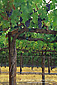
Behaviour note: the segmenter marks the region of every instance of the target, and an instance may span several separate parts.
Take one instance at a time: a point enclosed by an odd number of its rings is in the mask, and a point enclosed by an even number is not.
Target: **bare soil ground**
[[[41,83],[42,79],[42,75],[36,74],[16,74],[16,81],[17,85],[42,85],[42,81]],[[45,83],[46,81],[45,85],[57,85],[57,75],[45,75]],[[0,85],[9,85],[9,82],[8,84],[9,80],[9,74],[7,73],[1,73],[0,76]],[[34,67],[32,71],[31,66],[30,68],[26,67],[23,67],[22,70],[22,72],[42,72],[42,71],[41,67],[38,68]],[[5,67],[7,68],[3,67],[2,68],[0,67],[2,72],[9,72],[9,67]],[[57,68],[55,68],[51,70],[51,73],[57,73]],[[17,67],[17,72],[20,72],[20,67]],[[45,73],[48,73],[48,68],[45,68]]]

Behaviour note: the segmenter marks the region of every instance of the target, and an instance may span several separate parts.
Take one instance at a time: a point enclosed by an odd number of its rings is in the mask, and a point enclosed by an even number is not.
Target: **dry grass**
[[[36,82],[41,82],[42,78],[42,76],[37,74],[38,75],[34,74],[27,74],[29,75],[23,74],[17,74],[16,77],[16,82],[20,82],[21,83],[17,83],[17,85],[41,85],[40,83],[38,84]],[[57,83],[57,75],[45,75],[45,81],[47,82],[46,85],[57,85],[56,81]],[[42,71],[41,67],[38,68],[34,67],[32,71],[31,68],[25,67],[23,69],[22,67],[22,72],[42,72]],[[0,82],[9,82],[9,74],[7,73],[1,73],[0,76]],[[9,68],[8,67],[4,68],[6,67],[2,67],[1,70],[3,72],[9,72]],[[53,68],[55,69],[51,70],[52,73],[57,73],[57,68]],[[20,84],[22,83],[21,82],[34,82],[36,83],[30,83],[32,84],[28,83],[23,84],[25,83]],[[48,72],[48,68],[45,68],[45,73],[47,73]],[[21,71],[20,70],[19,66],[18,68],[17,66],[17,72]],[[7,84],[3,83],[5,84],[1,83],[0,85],[9,85],[6,83]]]

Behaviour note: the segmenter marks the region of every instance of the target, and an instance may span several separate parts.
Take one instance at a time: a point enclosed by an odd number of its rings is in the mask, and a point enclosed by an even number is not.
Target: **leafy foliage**
[[[20,29],[22,29],[23,26],[21,26],[19,27],[18,24],[23,23],[24,23],[25,27],[31,28],[46,29],[47,29],[45,26],[46,24],[48,27],[48,30],[53,30],[57,31],[57,15],[56,2],[57,4],[56,0],[52,0],[52,2],[48,3],[47,4],[45,0],[39,0],[41,1],[37,0],[9,0],[11,1],[7,0],[6,1],[4,0],[0,0],[0,30],[1,28],[0,33],[0,47],[2,48],[8,46],[7,38],[5,38],[5,34],[9,33],[8,32],[13,30],[17,28],[17,27]],[[26,32],[28,33],[24,32],[26,39],[26,40],[16,40],[16,48],[24,49],[31,50],[28,52],[32,55],[31,51],[32,53],[33,49],[34,51],[38,49],[40,50],[45,49],[46,49],[46,46],[48,50],[49,49],[53,50],[55,45],[56,48],[54,49],[57,50],[57,42],[53,43],[55,44],[51,43],[47,43],[50,41],[56,40],[57,39],[57,35],[56,34],[54,38],[54,35],[48,34],[50,35],[44,34],[34,33]],[[33,42],[35,41],[27,41],[28,37],[30,36],[32,38],[43,38],[46,42],[39,41]],[[24,53],[27,55],[29,54]],[[44,24],[45,22],[45,25]],[[21,35],[22,37],[22,34]]]

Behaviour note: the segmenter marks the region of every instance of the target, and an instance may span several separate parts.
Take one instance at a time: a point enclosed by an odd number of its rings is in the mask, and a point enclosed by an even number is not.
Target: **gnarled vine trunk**
[[[9,85],[16,85],[16,62],[17,58],[16,47],[16,42],[13,43],[11,40],[10,32],[8,37],[9,39]],[[14,39],[14,38],[13,37],[13,39]]]

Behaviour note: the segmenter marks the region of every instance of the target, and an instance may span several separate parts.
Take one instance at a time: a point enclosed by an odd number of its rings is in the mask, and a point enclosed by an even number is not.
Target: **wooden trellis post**
[[[48,73],[50,73],[50,55],[48,58]]]
[[[0,68],[0,75],[1,73],[1,66]]]
[[[22,71],[22,54],[21,52],[20,61],[20,75]]]
[[[33,66],[34,60],[34,56],[32,56],[32,65],[31,69],[33,70]]]
[[[42,56],[43,54],[42,59],[42,85],[45,85],[45,54],[44,56],[42,51]]]
[[[16,51],[16,42],[13,43],[11,39],[11,32],[9,32],[8,35],[9,47],[9,85],[16,85],[16,54],[17,56]]]

